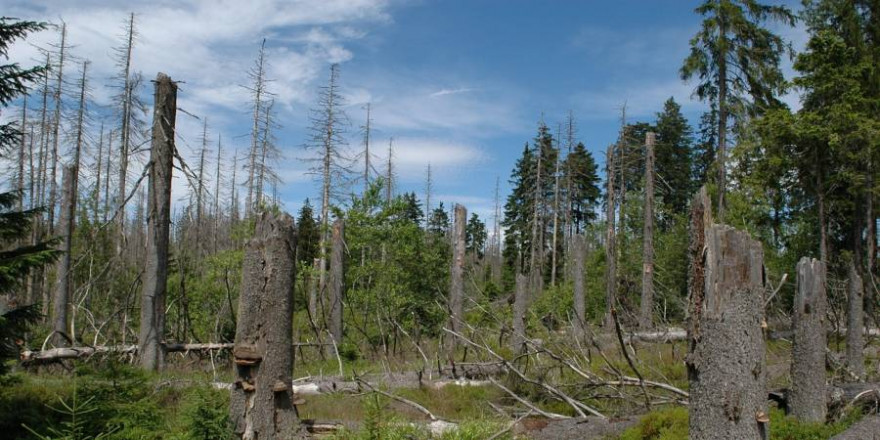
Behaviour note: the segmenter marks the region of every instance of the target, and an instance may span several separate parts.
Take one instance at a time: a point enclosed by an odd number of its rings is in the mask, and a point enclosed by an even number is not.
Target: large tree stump
[[[465,207],[457,203],[454,208],[454,219],[452,243],[453,243],[453,251],[450,275],[450,287],[448,299],[448,306],[450,315],[449,324],[449,328],[456,332],[461,333],[463,326],[463,316],[464,284],[463,277],[465,253],[466,248],[465,244],[465,230],[467,218],[467,211]],[[456,338],[451,337],[447,346],[447,358],[451,363],[453,360],[456,344]]]
[[[511,348],[515,354],[521,354],[525,349],[525,314],[527,306],[528,297],[527,292],[529,283],[528,278],[523,274],[517,272],[515,280],[515,288],[513,308]]]
[[[846,366],[849,371],[861,381],[865,378],[864,356],[863,351],[864,346],[863,325],[864,318],[863,299],[864,286],[861,278],[856,269],[855,263],[851,263],[849,271],[848,290],[847,317],[846,352]]]
[[[164,362],[164,351],[162,346],[165,324],[165,300],[167,287],[171,197],[171,186],[174,152],[177,85],[165,74],[159,73],[155,82],[155,100],[152,131],[148,193],[147,246],[140,316],[139,341],[138,352],[142,368],[150,370],[159,370]]]
[[[343,308],[344,274],[344,220],[340,218],[334,222],[332,230],[332,244],[329,279],[330,299],[330,332],[334,340],[335,345],[341,343],[343,336]]]
[[[788,405],[792,414],[801,421],[825,423],[827,409],[825,400],[820,397],[826,393],[825,361],[826,353],[826,310],[827,306],[826,287],[826,267],[823,262],[813,259],[804,258],[797,264],[797,283],[798,289],[794,300],[793,321],[794,333],[792,351],[791,378],[791,388]]]
[[[704,188],[693,202],[691,225],[691,270],[688,333],[689,348],[686,362],[690,386],[689,416],[690,438],[697,440],[709,439],[732,440],[762,439],[768,428],[764,338],[761,325],[763,320],[763,255],[761,245],[746,233],[727,226],[712,224],[707,193]]]
[[[231,392],[230,413],[236,437],[245,440],[264,440],[302,438],[304,434],[293,405],[291,378],[293,363],[292,335],[293,297],[295,270],[295,232],[293,219],[288,215],[263,212],[257,220],[254,236],[248,242],[243,264],[242,287],[239,303],[239,316],[233,352],[235,367],[235,381]]]

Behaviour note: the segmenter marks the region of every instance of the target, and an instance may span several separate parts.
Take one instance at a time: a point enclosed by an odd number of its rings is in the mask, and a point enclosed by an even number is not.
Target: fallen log
[[[124,354],[136,354],[138,350],[137,345],[112,345],[106,346],[62,347],[43,350],[25,350],[20,353],[20,359],[23,364],[53,362],[68,359],[88,358],[97,354],[109,354],[113,353]],[[234,343],[164,343],[165,352],[185,352],[230,350],[234,347]],[[291,345],[295,347],[309,347],[313,346],[320,347],[333,344],[326,343],[298,342]]]

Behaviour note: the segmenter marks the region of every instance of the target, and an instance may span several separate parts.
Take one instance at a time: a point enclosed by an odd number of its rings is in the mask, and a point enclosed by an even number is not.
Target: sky
[[[309,111],[316,107],[318,89],[328,81],[330,64],[338,63],[347,124],[348,151],[352,156],[361,152],[366,103],[371,103],[373,162],[383,172],[391,137],[399,191],[414,191],[424,200],[426,170],[430,163],[433,180],[432,202],[459,203],[491,222],[497,178],[502,200],[509,191],[508,179],[525,143],[531,141],[541,120],[554,130],[573,112],[578,137],[602,165],[605,147],[616,140],[622,107],[626,105],[628,121],[652,122],[666,99],[673,96],[694,126],[705,106],[690,95],[695,84],[681,81],[678,71],[700,22],[695,0],[540,1],[512,0],[181,0],[5,0],[5,16],[67,24],[73,55],[90,61],[93,107],[100,114],[116,91],[107,86],[118,70],[112,59],[129,12],[135,12],[138,35],[132,66],[150,80],[162,71],[179,83],[178,148],[192,166],[199,147],[203,118],[207,117],[209,137],[222,137],[227,157],[236,148],[241,155],[249,146],[250,115],[247,74],[256,57],[262,39],[266,39],[269,87],[274,96],[279,127],[274,134],[284,157],[274,165],[283,182],[277,189],[284,209],[295,213],[306,197],[319,201],[319,183],[308,168]],[[58,41],[57,32],[43,31],[12,47],[10,58],[26,66],[38,62],[37,49]],[[797,49],[805,46],[806,32],[802,27],[775,29]],[[178,202],[185,197],[185,178],[176,176],[173,196]],[[225,179],[232,172],[229,156],[222,163]],[[141,93],[149,104],[152,100],[151,83]],[[796,108],[799,98],[793,94],[784,99]],[[798,1],[782,1],[797,11]],[[353,164],[359,175],[364,164]],[[783,67],[791,75],[790,61]]]

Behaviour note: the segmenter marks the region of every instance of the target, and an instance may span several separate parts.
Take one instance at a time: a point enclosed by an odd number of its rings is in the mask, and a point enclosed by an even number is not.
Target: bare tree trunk
[[[220,200],[221,173],[222,153],[222,137],[218,134],[217,153],[217,158],[214,187],[213,216],[212,239],[212,252],[216,253],[218,249],[218,238],[221,221]]]
[[[465,229],[467,218],[467,211],[465,207],[457,203],[454,208],[454,219],[453,250],[452,263],[450,273],[450,287],[448,300],[448,304],[450,315],[449,328],[456,332],[460,333],[462,328],[464,291],[463,276],[465,253]],[[447,347],[447,357],[451,364],[454,359],[456,344],[454,336]]]
[[[866,219],[867,227],[866,240],[867,254],[865,275],[868,287],[865,291],[865,314],[874,321],[876,321],[875,313],[875,298],[873,286],[877,247],[876,220],[874,209],[874,173],[872,153],[869,151],[867,175],[866,202]]]
[[[640,327],[646,329],[653,327],[653,308],[654,286],[653,276],[654,268],[654,169],[654,157],[655,135],[652,131],[646,134],[646,177],[644,212],[643,255],[642,289],[640,309]]]
[[[573,295],[575,318],[575,328],[577,337],[580,338],[584,336],[585,332],[586,319],[585,310],[585,300],[584,269],[586,250],[585,237],[581,234],[577,234],[573,236],[572,259]]]
[[[718,169],[718,193],[717,214],[719,222],[723,222],[725,211],[726,173],[726,155],[728,110],[727,105],[728,86],[727,81],[727,61],[725,57],[721,57],[718,61],[718,79],[719,83],[718,94],[718,146],[716,158]],[[726,33],[725,29],[722,34]]]
[[[121,256],[125,243],[125,229],[127,216],[125,212],[125,207],[127,196],[127,185],[129,158],[132,148],[132,118],[134,102],[134,86],[131,75],[131,68],[132,56],[135,34],[134,21],[135,15],[131,12],[126,28],[126,43],[124,48],[123,69],[123,90],[121,106],[122,111],[120,132],[121,140],[120,145],[117,208],[118,212],[116,222],[117,226],[116,247],[117,256]]]
[[[167,284],[171,194],[171,183],[175,142],[176,99],[177,85],[165,74],[159,73],[155,82],[155,99],[149,176],[147,248],[141,309],[140,316],[139,351],[141,365],[145,370],[161,370],[164,359],[164,351],[162,347],[165,325],[165,300]]]
[[[343,334],[343,307],[344,285],[344,220],[339,218],[333,223],[332,236],[332,247],[329,278],[330,300],[330,332],[336,344],[342,343]]]
[[[511,345],[512,351],[517,354],[522,353],[525,349],[526,338],[525,329],[525,316],[528,303],[528,280],[526,276],[517,272],[515,280],[515,290],[513,308],[513,315]]]
[[[246,219],[252,216],[257,202],[255,199],[255,191],[257,159],[259,155],[260,122],[263,115],[262,105],[265,92],[265,45],[266,41],[264,37],[262,41],[257,60],[250,74],[253,84],[251,91],[253,95],[253,112],[251,132],[251,142],[250,151],[248,157],[248,178],[247,182],[248,190],[246,201],[245,214]]]
[[[62,234],[61,248],[63,255],[58,264],[56,290],[53,301],[53,329],[55,333],[52,339],[54,345],[59,346],[64,345],[65,340],[71,341],[76,336],[68,334],[68,320],[70,305],[70,296],[72,289],[72,257],[71,253],[72,247],[72,238],[74,230],[75,212],[74,178],[76,174],[74,166],[64,166],[63,171],[63,186],[61,214],[59,228]]]
[[[54,234],[54,220],[56,207],[57,193],[57,180],[56,175],[58,164],[58,152],[60,140],[60,132],[63,88],[63,71],[65,59],[66,45],[66,23],[62,22],[61,33],[61,41],[59,49],[59,59],[56,80],[56,88],[54,92],[54,99],[55,103],[53,123],[53,142],[49,178],[49,185],[48,222],[48,231],[50,236]]]
[[[863,314],[863,297],[864,287],[862,279],[857,270],[855,263],[851,261],[849,271],[847,313],[847,330],[846,343],[847,369],[859,378],[859,382],[865,379],[865,375],[864,356],[863,351],[864,347],[863,324],[864,319]]]
[[[541,257],[543,245],[543,236],[541,229],[543,229],[542,208],[542,177],[543,143],[539,141],[536,148],[537,163],[535,185],[533,197],[533,211],[531,237],[531,243],[529,267],[529,293],[534,296],[539,295],[543,289],[543,261]]]
[[[231,392],[230,417],[234,425],[235,437],[244,440],[282,440],[305,437],[294,407],[291,378],[293,367],[293,306],[295,270],[295,230],[293,218],[286,214],[278,215],[264,210],[257,219],[254,236],[248,242],[244,259],[238,320],[233,354],[235,365],[235,380]]]
[[[764,286],[763,281],[763,254],[761,244],[750,238],[748,234],[724,225],[712,225],[709,200],[706,191],[702,189],[692,204],[690,262],[687,370],[690,384],[689,418],[690,440],[721,439],[725,440],[764,439],[769,434],[767,402],[764,336],[762,331]]]
[[[502,266],[501,243],[501,238],[500,221],[501,217],[500,190],[500,180],[496,175],[496,181],[494,197],[493,232],[491,248],[491,281],[497,286],[501,286],[502,282]]]
[[[611,310],[615,303],[617,283],[616,265],[615,208],[615,199],[614,195],[615,187],[615,173],[614,169],[615,165],[613,146],[609,146],[606,155],[606,241],[605,245],[606,255],[606,272],[605,276],[606,292],[606,297],[604,325],[606,329],[613,329],[613,319]]]
[[[95,178],[94,194],[92,196],[93,214],[92,221],[97,225],[100,221],[100,197],[102,185],[103,161],[104,153],[103,149],[104,145],[104,125],[102,121],[100,129],[99,140],[97,147],[98,152],[97,157],[97,162],[95,168],[96,177]]]
[[[555,287],[556,283],[557,267],[557,244],[559,225],[560,188],[560,175],[559,177],[561,160],[558,155],[557,157],[554,180],[553,232],[552,237],[551,262],[551,286]]]
[[[311,318],[317,322],[318,312],[318,280],[316,280],[314,276],[310,276],[308,286],[308,308]],[[322,260],[319,258],[314,258],[312,266],[315,272],[318,273],[321,269],[320,265]]]
[[[15,187],[19,194],[17,205],[17,210],[22,212],[25,194],[25,161],[27,146],[27,119],[28,95],[26,92],[23,97],[21,122],[20,129],[20,141],[18,154],[16,178],[17,182]]]
[[[793,320],[794,334],[792,349],[791,378],[791,391],[788,400],[790,411],[796,418],[803,422],[824,423],[826,419],[827,408],[825,399],[816,397],[825,395],[826,389],[825,367],[826,349],[826,311],[827,307],[826,284],[826,267],[824,262],[804,257],[797,265],[797,282],[798,288],[794,302]]]

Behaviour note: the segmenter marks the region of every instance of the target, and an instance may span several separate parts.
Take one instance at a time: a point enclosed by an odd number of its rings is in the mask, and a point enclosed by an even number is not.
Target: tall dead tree
[[[250,218],[257,203],[255,199],[257,166],[261,155],[259,150],[260,146],[261,123],[264,113],[263,109],[266,92],[266,68],[265,49],[266,39],[264,38],[261,43],[257,58],[248,74],[252,84],[248,89],[252,96],[252,111],[251,142],[247,162],[248,175],[246,183],[248,192],[246,197],[245,216]]]
[[[394,184],[393,151],[393,136],[389,140],[387,159],[385,182],[386,184],[385,188],[386,194],[385,193],[386,204],[390,205],[393,195]]]
[[[517,273],[515,280],[515,288],[512,319],[512,327],[511,348],[514,353],[519,354],[525,350],[525,315],[528,304],[528,280],[526,276],[521,273]]]
[[[864,380],[865,376],[864,356],[863,352],[864,346],[863,325],[864,321],[863,300],[864,285],[861,277],[858,273],[855,263],[851,261],[849,270],[848,285],[847,318],[846,349],[847,368],[854,376],[858,377],[859,381]]]
[[[605,283],[606,285],[604,326],[607,330],[613,328],[613,319],[611,311],[615,301],[617,284],[616,261],[615,210],[615,199],[614,195],[615,189],[615,160],[614,149],[613,145],[608,147],[606,154],[606,237],[605,241],[606,263]]]
[[[326,275],[326,254],[329,235],[329,207],[334,188],[349,170],[343,165],[346,161],[342,149],[346,145],[344,125],[348,122],[344,110],[344,100],[340,92],[339,75],[339,67],[336,63],[330,66],[330,74],[327,85],[320,89],[317,103],[318,107],[311,112],[311,141],[306,147],[317,151],[317,157],[313,158],[314,165],[310,169],[311,173],[319,177],[321,184],[321,199],[318,280],[319,295],[325,295]]]
[[[165,73],[159,73],[155,81],[155,92],[148,189],[147,244],[140,316],[139,346],[138,351],[142,368],[155,371],[161,369],[164,359],[163,341],[165,325],[165,300],[167,286],[171,196],[171,184],[175,146],[175,130],[177,85]]]
[[[791,389],[788,399],[788,405],[793,416],[804,422],[825,423],[827,408],[825,399],[821,398],[826,392],[825,362],[826,356],[826,311],[827,307],[826,284],[826,267],[824,262],[804,257],[797,265],[797,290],[794,302],[794,309],[792,317],[794,332],[792,344]]]
[[[330,266],[329,281],[330,321],[329,330],[336,344],[342,343],[343,334],[343,308],[344,286],[344,221],[341,217],[334,221],[332,232],[332,246]]]
[[[583,337],[586,323],[585,304],[585,289],[584,270],[586,251],[586,245],[584,236],[580,233],[573,236],[571,266],[572,264],[573,294],[575,320],[574,324],[576,333],[579,338]]]
[[[457,203],[454,207],[454,219],[452,243],[453,243],[453,251],[450,275],[450,287],[448,299],[448,307],[450,315],[449,328],[456,332],[460,333],[462,329],[464,292],[464,280],[463,280],[466,245],[465,229],[467,220],[467,211],[465,207]],[[447,351],[448,360],[452,363],[455,352],[456,342],[454,337],[450,339]]]
[[[254,236],[247,243],[244,257],[239,310],[233,355],[235,365],[235,378],[231,393],[230,414],[236,438],[244,440],[275,440],[305,438],[305,434],[298,420],[292,394],[293,350],[292,342],[295,265],[295,228],[293,218],[287,214],[279,214],[263,211],[256,220]]]
[[[76,173],[73,164],[63,167],[62,200],[59,227],[62,239],[61,248],[63,255],[58,262],[56,290],[53,300],[53,339],[53,343],[57,346],[63,345],[65,340],[72,343],[71,337],[75,336],[68,333],[68,320],[71,301],[70,300],[72,288],[72,242],[75,218],[75,204],[74,181]]]
[[[52,137],[52,150],[49,162],[49,180],[48,227],[49,235],[54,235],[54,219],[56,207],[57,193],[57,177],[56,175],[58,164],[60,137],[60,130],[62,115],[63,87],[64,81],[63,74],[67,45],[66,35],[67,37],[66,23],[62,22],[61,31],[61,40],[58,49],[59,53],[56,76],[56,84],[53,95],[54,105],[54,115],[52,125],[53,130]]]
[[[363,177],[364,183],[364,197],[368,192],[370,182],[371,162],[370,144],[371,136],[371,105],[368,101],[366,105],[366,120],[365,124],[362,128],[364,134],[363,138],[364,150],[364,162],[365,164]]]
[[[559,235],[559,223],[560,193],[560,175],[561,157],[557,153],[554,176],[553,203],[553,228],[551,244],[551,286],[555,288],[557,275],[557,242]],[[557,138],[561,138],[561,124],[559,130],[560,134]]]
[[[642,288],[639,323],[641,328],[649,328],[653,326],[653,308],[654,286],[653,274],[654,270],[654,169],[654,150],[656,137],[654,132],[648,132],[646,136],[645,181],[644,221],[643,244],[643,261]]]
[[[765,348],[762,327],[764,306],[763,253],[761,245],[746,233],[724,225],[713,225],[709,198],[704,186],[692,203],[690,225],[689,313],[687,324],[688,355],[686,361],[690,386],[689,415],[689,435],[692,440],[712,439],[721,440],[765,439],[769,434],[766,383]]]
[[[116,226],[117,230],[116,247],[117,255],[121,255],[125,242],[125,229],[127,216],[125,211],[125,207],[128,197],[127,181],[130,156],[134,148],[134,135],[140,126],[140,120],[136,115],[136,110],[143,110],[143,106],[136,94],[141,77],[132,73],[132,62],[134,45],[137,35],[135,24],[135,14],[131,12],[123,28],[122,44],[118,47],[114,48],[116,65],[120,69],[117,79],[120,92],[114,99],[119,112],[120,122],[119,134],[120,138],[118,166],[119,171],[118,182]]]

